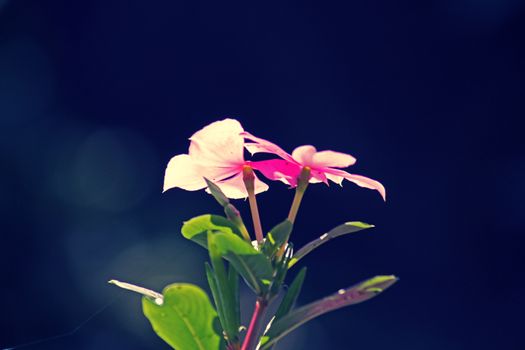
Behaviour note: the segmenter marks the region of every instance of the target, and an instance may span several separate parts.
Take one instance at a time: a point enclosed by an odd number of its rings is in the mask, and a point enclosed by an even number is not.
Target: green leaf
[[[145,295],[142,299],[143,312],[150,322],[155,332],[174,349],[179,350],[223,350],[225,346],[217,322],[217,314],[205,292],[200,288],[191,284],[173,284],[166,287],[162,294],[131,284],[113,280],[109,283]]]
[[[372,225],[361,222],[347,222],[334,228],[328,232],[324,234],[317,239],[307,244],[294,254],[294,256],[289,264],[289,268],[296,264],[299,260],[308,254],[315,249],[334,238],[344,235],[360,231],[366,229],[376,227]]]
[[[287,291],[275,315],[275,321],[283,317],[289,313],[296,301],[300,293],[306,274],[306,267],[303,267],[294,279]]]
[[[213,235],[218,253],[229,261],[243,278],[250,288],[256,293],[260,295],[265,291],[273,273],[271,264],[268,258],[260,252],[255,249],[252,245],[233,233],[217,233]]]
[[[220,216],[207,214],[196,217],[185,222],[181,230],[184,237],[194,241],[206,248],[208,247],[208,232],[212,233],[214,237],[214,241],[217,245],[217,253],[228,260],[235,268],[251,288],[258,294],[262,293],[265,290],[267,283],[272,277],[272,267],[269,259],[241,237],[239,232],[236,226],[225,218]]]
[[[218,300],[221,305],[220,309],[221,317],[220,317],[222,325],[227,337],[230,342],[237,342],[240,324],[237,323],[237,316],[235,307],[234,292],[231,288],[230,281],[226,272],[220,251],[216,243],[216,235],[209,232],[208,235],[208,245],[210,257],[213,268],[215,280],[215,287],[218,294]]]
[[[217,233],[218,232],[229,233],[241,236],[240,232],[236,225],[231,222],[227,219],[218,215],[207,214],[195,217],[183,223],[181,230],[183,236],[188,239],[193,241],[206,248],[207,248],[207,232]]]
[[[348,289],[343,289],[332,295],[294,310],[283,317],[274,321],[266,334],[261,339],[261,343],[260,350],[265,350],[270,348],[280,339],[295,329],[312,319],[329,312],[337,309],[365,301],[377,295],[389,287],[397,281],[396,276],[377,276]]]
[[[286,242],[287,242],[293,228],[293,223],[287,219],[277,225],[267,234],[265,242],[262,248],[263,253],[271,258],[279,248]]]

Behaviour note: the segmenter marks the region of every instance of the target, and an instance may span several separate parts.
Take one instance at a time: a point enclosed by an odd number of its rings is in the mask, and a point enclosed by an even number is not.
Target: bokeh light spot
[[[67,201],[78,205],[90,207],[106,211],[122,211],[130,209],[142,201],[147,195],[161,190],[155,181],[160,170],[156,155],[148,141],[139,134],[128,130],[115,130],[103,129],[92,134],[80,145],[73,159],[69,159],[68,164],[60,164],[61,169],[55,174],[54,184],[58,193]]]

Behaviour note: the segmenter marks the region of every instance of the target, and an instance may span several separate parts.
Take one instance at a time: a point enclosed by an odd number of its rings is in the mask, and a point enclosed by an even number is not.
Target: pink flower
[[[352,174],[336,168],[345,168],[356,163],[356,159],[350,155],[338,152],[327,150],[318,152],[314,146],[306,145],[298,147],[293,151],[291,155],[278,146],[266,140],[254,136],[244,131],[242,135],[247,139],[254,142],[245,144],[245,148],[252,154],[263,152],[275,154],[283,159],[275,159],[257,162],[253,162],[253,168],[258,170],[265,175],[268,179],[281,181],[293,187],[297,187],[297,179],[303,167],[309,167],[311,170],[309,182],[314,183],[325,182],[328,186],[328,179],[340,185],[345,178],[361,187],[377,190],[380,194],[386,201],[386,192],[384,186],[378,181],[359,175]]]
[[[217,184],[228,198],[244,198],[248,196],[243,180],[243,167],[251,164],[244,160],[244,137],[240,134],[245,131],[237,120],[225,119],[208,125],[191,136],[188,154],[180,154],[171,159],[166,169],[164,181],[164,191],[176,187],[191,191],[199,190],[207,187],[204,176]],[[255,177],[255,194],[268,190],[267,185]]]

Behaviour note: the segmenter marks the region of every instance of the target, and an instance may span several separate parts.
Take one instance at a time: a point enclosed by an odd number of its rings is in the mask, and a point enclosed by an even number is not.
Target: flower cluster
[[[385,187],[377,181],[360,175],[351,174],[341,169],[355,164],[356,159],[350,155],[329,150],[317,151],[313,145],[298,146],[291,154],[275,144],[246,132],[237,120],[225,119],[208,125],[191,136],[188,153],[175,156],[170,160],[165,173],[164,192],[174,187],[191,191],[206,189],[224,209],[225,216],[209,214],[200,215],[184,222],[181,229],[182,236],[208,250],[210,260],[204,266],[213,301],[212,303],[205,291],[193,284],[177,283],[170,284],[160,293],[128,283],[111,280],[114,285],[143,294],[143,311],[157,334],[176,350],[269,350],[290,332],[312,319],[337,309],[359,303],[374,297],[396,283],[397,277],[390,275],[377,276],[301,307],[294,307],[306,275],[306,267],[302,267],[286,288],[287,273],[303,258],[329,241],[338,237],[374,227],[359,221],[349,221],[335,227],[296,251],[290,238],[303,196],[309,184],[334,182],[340,185],[345,179],[365,188],[376,190],[386,199]],[[270,188],[257,175],[270,180],[283,182],[296,191],[287,217],[268,231],[263,230],[255,195]],[[241,278],[257,297],[249,325],[242,325],[239,286]],[[248,198],[255,237],[254,241],[237,208],[230,202],[230,198]],[[276,157],[261,161],[245,159],[245,149],[249,154],[266,153]],[[264,327],[267,313],[274,311],[269,306],[280,298],[280,303],[269,323]]]
[[[341,185],[344,178],[362,187],[377,190],[385,200],[386,194],[384,186],[378,181],[359,175],[351,174],[340,169],[355,164],[356,159],[348,154],[327,150],[318,152],[315,147],[310,145],[299,146],[290,154],[275,144],[246,132],[238,121],[233,119],[225,119],[208,125],[191,136],[188,154],[177,155],[170,160],[166,170],[164,186],[164,191],[176,187],[192,191],[207,188],[204,178],[209,179],[217,184],[228,198],[245,198],[249,196],[244,180],[244,174],[247,167],[256,170],[270,180],[278,180],[292,187],[298,187],[300,175],[304,168],[309,169],[308,183],[322,183],[328,184],[329,180]],[[244,159],[244,149],[248,150],[252,155],[256,153],[270,153],[280,158],[260,161],[250,161]],[[265,192],[269,186],[254,175],[254,194]]]

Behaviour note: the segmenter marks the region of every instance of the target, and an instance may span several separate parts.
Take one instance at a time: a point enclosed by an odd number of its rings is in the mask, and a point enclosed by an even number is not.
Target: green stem
[[[260,244],[264,240],[262,227],[256,198],[254,185],[255,179],[255,174],[253,173],[253,169],[249,166],[244,166],[243,171],[243,178],[247,192],[248,192],[248,196],[252,218],[256,239]]]
[[[292,205],[289,212],[288,218],[293,224],[295,220],[304,194],[305,193],[296,189],[296,190],[292,204]]]
[[[289,212],[288,218],[293,224],[295,220],[302,200],[302,199],[307,188],[311,171],[310,167],[304,167],[301,172],[298,178],[298,185],[297,185],[292,205]]]
[[[251,213],[253,221],[255,235],[258,242],[261,243],[263,240],[263,234],[262,227],[259,214],[257,202],[255,196],[256,195],[252,192],[250,193],[249,194],[249,201]]]
[[[294,197],[288,216],[288,220],[293,224],[295,221],[302,199],[306,190],[308,186],[311,171],[310,167],[305,166],[301,171],[298,177],[297,181],[297,185]],[[287,240],[280,248],[277,253],[277,257],[282,257],[285,251],[287,244]]]

